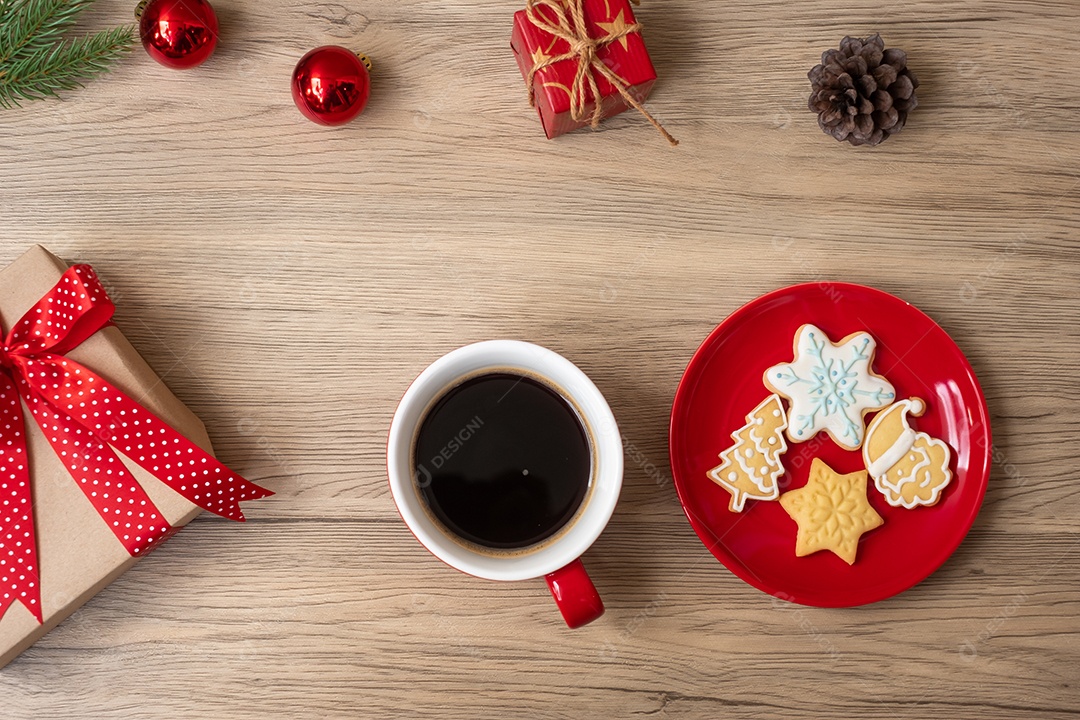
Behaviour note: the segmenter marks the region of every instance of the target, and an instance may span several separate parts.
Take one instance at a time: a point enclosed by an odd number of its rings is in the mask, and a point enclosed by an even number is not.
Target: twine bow
[[[570,90],[570,112],[573,119],[578,122],[585,117],[586,89],[590,92],[594,102],[590,124],[595,129],[602,118],[603,110],[595,73],[602,75],[630,105],[639,111],[673,147],[679,144],[629,91],[627,83],[598,57],[598,50],[631,34],[641,32],[642,24],[635,22],[616,32],[601,38],[592,38],[587,31],[583,0],[526,0],[526,14],[532,25],[569,44],[568,52],[533,63],[526,77],[530,106],[535,106],[535,76],[537,72],[562,61],[576,59],[578,63],[575,77]],[[555,20],[547,19],[538,11],[542,7],[549,9]]]

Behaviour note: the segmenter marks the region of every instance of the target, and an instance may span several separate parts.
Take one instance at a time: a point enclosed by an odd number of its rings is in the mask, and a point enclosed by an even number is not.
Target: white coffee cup
[[[492,580],[511,581],[545,577],[567,624],[576,628],[603,614],[603,605],[579,559],[603,531],[614,510],[622,487],[623,451],[621,438],[612,411],[598,389],[578,367],[557,353],[531,343],[508,340],[492,340],[461,347],[435,361],[415,379],[402,398],[391,423],[387,449],[387,465],[390,488],[400,514],[412,533],[430,552],[449,565],[471,575]],[[533,376],[561,394],[577,411],[592,448],[592,464],[589,489],[575,516],[549,540],[510,553],[480,548],[459,539],[434,518],[418,490],[418,471],[413,449],[415,438],[428,410],[445,394],[466,379],[489,372],[507,372]]]

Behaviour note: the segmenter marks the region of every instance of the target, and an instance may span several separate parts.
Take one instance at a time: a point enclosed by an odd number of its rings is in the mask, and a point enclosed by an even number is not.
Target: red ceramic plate
[[[844,608],[879,601],[912,587],[936,570],[960,544],[976,517],[986,489],[990,467],[991,441],[986,403],[970,364],[950,337],[926,315],[904,301],[877,289],[844,283],[816,283],[788,287],[760,297],[736,311],[711,333],[690,361],[675,395],[670,428],[671,465],[679,498],[694,530],[713,554],[740,578],[769,594],[806,605]],[[913,419],[913,427],[948,443],[954,477],[935,506],[910,509],[891,507],[869,481],[868,500],[886,523],[862,536],[855,564],[850,566],[828,550],[799,558],[794,555],[797,526],[778,502],[749,500],[742,514],[728,510],[729,494],[705,475],[719,463],[718,454],[733,443],[729,434],[744,425],[744,416],[771,392],[762,383],[763,372],[772,365],[792,361],[794,331],[806,322],[818,325],[834,342],[863,329],[878,341],[873,370],[894,384],[898,398],[921,397],[929,406],[923,416]],[[783,461],[788,473],[780,479],[781,493],[806,484],[811,458],[819,457],[840,474],[866,469],[859,451],[844,450],[823,432],[806,443],[791,443]]]

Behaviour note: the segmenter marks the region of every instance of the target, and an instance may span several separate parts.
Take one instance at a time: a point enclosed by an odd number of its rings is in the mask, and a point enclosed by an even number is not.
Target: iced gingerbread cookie
[[[918,397],[897,402],[879,413],[869,424],[862,454],[868,471],[874,479],[875,486],[892,506],[911,509],[917,506],[935,505],[953,476],[949,468],[951,452],[945,443],[922,432],[917,432],[910,427],[908,415],[921,416],[925,410],[925,403]]]
[[[850,565],[855,562],[859,541],[863,534],[885,523],[867,500],[867,472],[861,471],[845,475],[840,474],[816,457],[812,462],[807,484],[803,487],[786,493],[780,497],[779,502],[788,514],[798,525],[795,555],[801,557],[823,550],[831,551]]]
[[[772,500],[778,498],[778,478],[785,472],[779,457],[788,449],[782,432],[787,426],[787,419],[779,396],[773,393],[746,416],[747,423],[730,435],[736,444],[720,453],[721,464],[707,472],[708,477],[731,494],[729,509],[734,512],[742,512],[747,499]]]
[[[796,330],[793,362],[772,366],[764,373],[763,380],[766,387],[790,400],[788,438],[794,443],[806,442],[821,431],[827,432],[837,444],[849,450],[857,450],[864,441],[864,414],[888,406],[895,398],[895,390],[887,380],[870,371],[877,343],[867,332],[858,332],[846,337],[838,343],[833,343],[823,331],[809,323]]]

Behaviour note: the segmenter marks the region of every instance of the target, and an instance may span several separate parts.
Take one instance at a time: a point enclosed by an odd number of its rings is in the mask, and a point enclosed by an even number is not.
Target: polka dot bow
[[[244,521],[239,502],[268,496],[273,493],[240,477],[96,373],[63,356],[109,322],[115,308],[90,266],[77,264],[66,271],[56,286],[16,323],[0,348],[0,546],[0,618],[15,601],[21,601],[41,623],[40,588],[22,399],[60,460],[91,504],[131,555],[143,554],[174,531],[116,454],[114,448],[193,503],[222,517]]]

